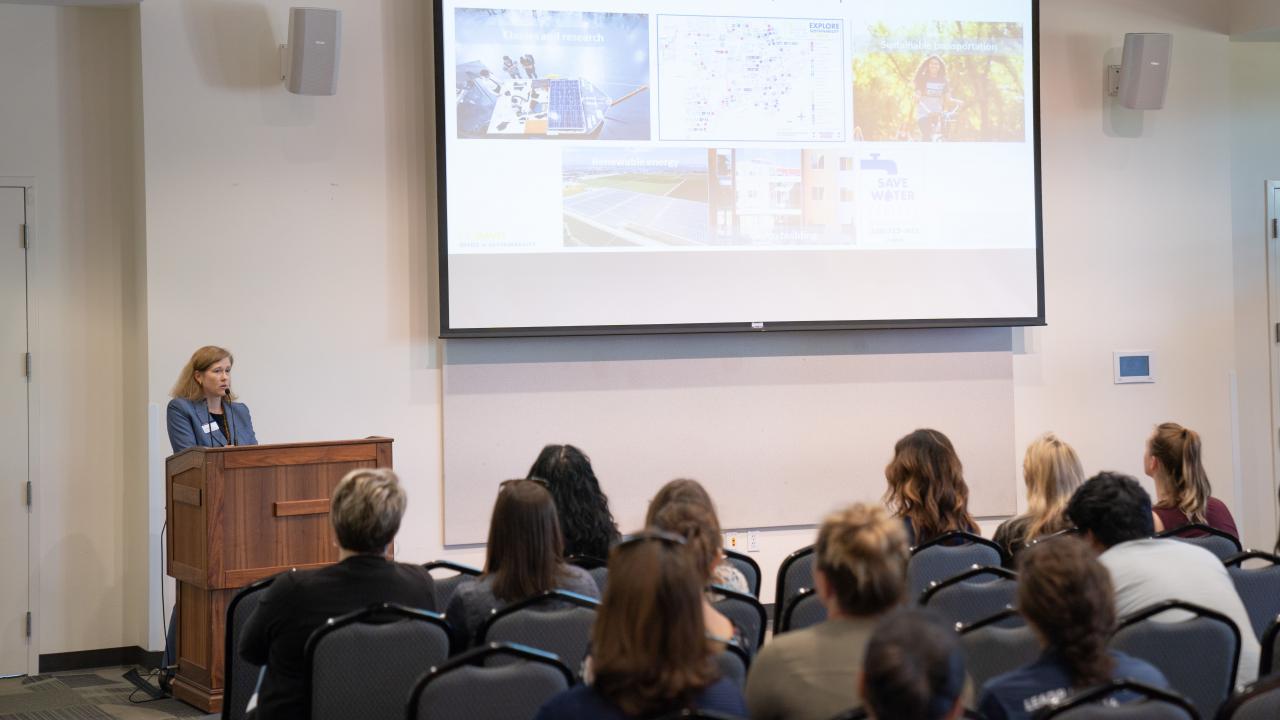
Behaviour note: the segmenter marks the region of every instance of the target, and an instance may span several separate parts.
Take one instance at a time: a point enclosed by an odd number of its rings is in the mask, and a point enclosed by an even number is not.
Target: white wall
[[[1229,0],[1228,32],[1234,36],[1275,40],[1280,40],[1280,5],[1273,0]]]
[[[39,600],[34,609],[39,653],[138,645],[145,627],[146,549],[140,521],[143,485],[140,405],[134,402],[143,336],[138,314],[143,302],[138,269],[142,244],[137,234],[137,153],[136,10],[96,10],[0,5],[0,146],[0,176],[28,176],[36,181],[36,202],[30,288],[36,312],[31,345],[35,361],[34,481],[36,514],[32,534]]]
[[[1230,48],[1232,108],[1231,138],[1233,233],[1233,250],[1235,285],[1235,348],[1240,386],[1240,427],[1250,429],[1243,437],[1240,469],[1245,493],[1233,508],[1243,518],[1247,545],[1265,549],[1273,548],[1276,538],[1277,503],[1274,482],[1274,449],[1269,352],[1272,347],[1272,327],[1268,319],[1267,250],[1265,184],[1267,180],[1280,181],[1280,56],[1280,42],[1233,42]]]
[[[398,438],[394,455],[412,496],[399,551],[406,560],[448,557],[479,563],[479,548],[442,548],[439,345],[432,337],[434,213],[428,6],[413,0],[333,2],[344,11],[343,63],[338,97],[303,99],[279,87],[276,44],[284,40],[288,2],[143,2],[139,12],[0,7],[0,89],[29,102],[0,105],[0,174],[41,177],[41,318],[36,350],[44,358],[40,415],[41,652],[150,643],[141,627],[157,615],[130,589],[151,579],[132,559],[146,541],[147,503],[128,449],[141,446],[121,408],[161,407],[182,361],[200,343],[224,343],[237,353],[236,382],[265,441],[386,434]],[[1139,472],[1142,440],[1155,422],[1174,418],[1202,431],[1214,487],[1239,515],[1252,545],[1273,534],[1269,429],[1258,424],[1266,393],[1265,350],[1250,333],[1266,312],[1255,238],[1231,229],[1256,213],[1234,199],[1276,164],[1259,155],[1248,174],[1240,170],[1248,149],[1234,137],[1266,137],[1275,108],[1253,100],[1275,90],[1261,74],[1229,86],[1222,78],[1260,61],[1226,40],[1224,8],[1211,0],[1044,0],[1042,7],[1044,170],[1048,328],[1016,333],[1015,444],[1019,449],[1045,428],[1075,443],[1089,468]],[[1111,110],[1102,97],[1103,70],[1126,30],[1174,32],[1177,52],[1168,107],[1140,115]],[[145,285],[131,273],[144,256],[133,244],[136,199],[117,178],[132,175],[128,107],[109,98],[129,95],[129,21],[68,21],[65,13],[140,12],[146,182]],[[1151,386],[1111,386],[1111,350],[1155,349],[1161,381]],[[767,531],[758,559],[770,574],[787,552],[811,540],[811,528]],[[1240,390],[1240,474],[1249,512],[1233,488],[1231,374]],[[151,466],[169,451],[152,427]]]

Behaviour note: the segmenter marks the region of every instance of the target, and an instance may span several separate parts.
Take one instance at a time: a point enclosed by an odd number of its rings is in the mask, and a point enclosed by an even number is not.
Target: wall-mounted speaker
[[[1128,33],[1125,37],[1119,83],[1119,97],[1123,106],[1134,109],[1159,109],[1163,107],[1168,87],[1172,45],[1172,35],[1164,33]]]
[[[294,7],[290,9],[288,45],[286,51],[285,85],[290,92],[303,95],[336,95],[340,53],[341,27],[341,11],[331,9]]]

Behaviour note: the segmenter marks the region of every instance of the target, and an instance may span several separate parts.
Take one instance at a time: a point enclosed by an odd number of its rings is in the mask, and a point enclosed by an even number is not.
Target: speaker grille
[[[290,65],[286,85],[290,92],[305,95],[336,95],[340,50],[341,12],[337,10],[313,8],[290,8],[289,45]]]

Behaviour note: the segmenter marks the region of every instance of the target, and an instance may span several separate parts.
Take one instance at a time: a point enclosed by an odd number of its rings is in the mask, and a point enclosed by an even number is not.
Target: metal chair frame
[[[265,589],[274,581],[275,575],[251,583],[236,593],[228,605],[226,619],[226,627],[224,641],[224,682],[223,687],[229,691],[233,687],[233,667],[238,656],[238,650],[233,633],[235,612],[240,602],[248,596]],[[233,703],[224,701],[220,717],[224,720],[230,720]],[[249,698],[244,698],[247,703]]]
[[[1042,709],[1035,714],[1035,720],[1049,720],[1071,710],[1101,700],[1118,692],[1129,691],[1141,695],[1150,700],[1156,700],[1172,704],[1187,712],[1191,720],[1200,720],[1201,716],[1189,700],[1174,692],[1158,688],[1128,679],[1118,679],[1110,682],[1081,690],[1068,696],[1058,703]]]
[[[791,566],[797,562],[807,559],[812,563],[814,551],[814,546],[810,545],[792,552],[780,564],[776,580],[774,602],[776,607],[785,607],[789,600],[785,580]],[[798,588],[797,591],[805,588]]]

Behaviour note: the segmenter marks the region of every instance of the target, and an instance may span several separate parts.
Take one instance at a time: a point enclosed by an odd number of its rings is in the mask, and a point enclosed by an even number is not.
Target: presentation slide
[[[806,323],[832,327],[1036,323],[1042,319],[1033,0],[745,0],[738,2],[643,0],[507,2],[492,6],[437,0],[440,190],[442,331],[443,336],[799,327]]]

